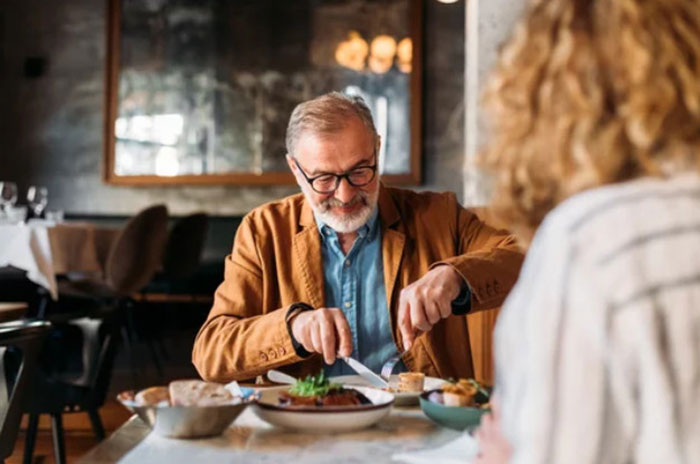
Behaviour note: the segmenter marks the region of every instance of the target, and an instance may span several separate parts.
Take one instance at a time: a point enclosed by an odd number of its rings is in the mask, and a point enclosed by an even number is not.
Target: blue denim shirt
[[[383,363],[398,352],[391,334],[390,315],[387,306],[381,248],[381,230],[377,207],[366,224],[358,230],[358,236],[348,254],[344,255],[336,232],[316,217],[316,222],[321,234],[325,295],[325,307],[338,307],[344,312],[352,334],[353,350],[352,357],[358,360],[375,372],[379,372]],[[332,366],[324,365],[324,370],[327,376],[355,374],[342,360],[337,360]],[[402,365],[396,368],[395,373],[406,369]]]

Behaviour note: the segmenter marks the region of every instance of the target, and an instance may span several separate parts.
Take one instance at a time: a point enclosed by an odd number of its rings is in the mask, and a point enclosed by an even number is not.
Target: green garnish
[[[296,384],[288,391],[296,396],[322,396],[328,394],[329,391],[343,388],[340,384],[331,383],[325,376],[326,375],[322,372],[315,376],[310,375],[302,380],[297,380]]]
[[[478,392],[485,396],[487,400],[490,399],[490,395],[488,391],[484,389],[484,387],[480,384],[475,379],[471,378],[467,380],[476,388]]]

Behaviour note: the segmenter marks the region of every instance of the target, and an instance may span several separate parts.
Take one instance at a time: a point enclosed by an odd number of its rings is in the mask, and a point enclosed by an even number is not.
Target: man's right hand
[[[333,364],[338,356],[350,356],[353,348],[350,328],[343,312],[338,308],[317,308],[319,309],[298,313],[291,321],[292,336],[310,353],[316,352],[323,355],[326,364]]]

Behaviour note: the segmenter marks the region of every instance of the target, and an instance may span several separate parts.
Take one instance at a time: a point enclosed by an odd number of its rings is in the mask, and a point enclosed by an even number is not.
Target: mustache
[[[343,202],[337,199],[332,197],[328,199],[324,200],[320,202],[320,206],[325,210],[327,210],[333,207],[347,207],[356,205],[358,203],[368,204],[368,195],[363,193],[358,193],[351,201],[347,202]]]

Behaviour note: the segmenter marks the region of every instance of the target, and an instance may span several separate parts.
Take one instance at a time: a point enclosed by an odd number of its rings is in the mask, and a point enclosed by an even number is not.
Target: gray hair
[[[286,133],[286,145],[287,151],[291,156],[295,156],[296,144],[303,133],[307,131],[326,134],[338,132],[347,126],[348,120],[353,116],[359,118],[376,141],[378,136],[370,110],[363,99],[358,96],[350,96],[334,91],[297,105],[291,114]]]

